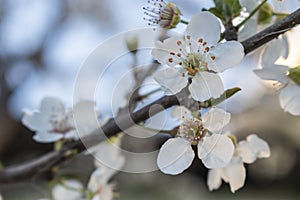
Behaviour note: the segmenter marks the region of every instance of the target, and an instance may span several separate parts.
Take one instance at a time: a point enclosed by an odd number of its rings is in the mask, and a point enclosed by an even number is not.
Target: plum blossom
[[[163,144],[159,152],[157,160],[157,164],[162,173],[174,175],[181,173],[190,166],[194,159],[195,155],[191,145],[197,145],[199,158],[207,168],[218,168],[225,167],[229,163],[234,151],[234,146],[231,140],[226,135],[218,134],[225,125],[229,123],[230,119],[230,114],[223,110],[218,108],[213,108],[202,116],[201,120],[192,116],[191,112],[187,109],[181,106],[175,108],[174,115],[180,117],[183,121],[179,128],[178,132],[175,138],[169,139]]]
[[[283,66],[275,65],[271,67],[265,67],[261,69],[254,70],[255,74],[261,78],[261,79],[278,81],[278,87],[282,89],[280,89],[279,100],[280,105],[284,110],[286,112],[288,112],[293,115],[298,116],[300,115],[300,66],[294,68],[290,68],[286,66]]]
[[[162,28],[166,28],[168,29],[175,28],[177,24],[181,21],[181,17],[180,17],[182,14],[178,7],[173,3],[169,2],[168,3],[163,0],[148,0],[149,5],[151,6],[143,7],[144,13],[147,17],[144,18],[144,20],[148,21],[148,25],[156,25]]]
[[[73,113],[81,110],[85,110],[86,106],[94,106],[94,103],[91,101],[83,101],[78,103],[74,106],[73,111],[65,108],[64,104],[57,98],[47,97],[42,100],[40,107],[40,111],[36,112],[36,111],[32,112],[28,110],[25,110],[22,119],[22,123],[32,131],[36,132],[33,138],[35,141],[43,143],[49,143],[57,141],[64,138],[67,139],[77,139],[77,136],[73,119]],[[89,130],[95,128],[95,125],[85,124],[85,130],[87,131],[86,127],[91,127],[87,129]],[[84,122],[88,122],[85,119]]]
[[[208,173],[207,182],[210,191],[218,189],[221,185],[223,180],[230,185],[231,191],[233,194],[237,190],[244,186],[245,181],[246,177],[246,170],[243,163],[251,164],[251,163],[255,162],[257,158],[266,158],[270,157],[270,149],[268,144],[263,140],[256,135],[252,134],[247,137],[245,141],[240,141],[236,147],[234,154],[229,164],[225,168],[220,168],[210,169]]]
[[[113,192],[114,188],[114,184],[109,183],[110,179],[122,168],[125,162],[125,157],[121,153],[120,144],[121,146],[121,140],[124,134],[119,134],[118,136],[110,138],[109,140],[103,142],[96,146],[92,151],[95,151],[95,162],[96,170],[92,174],[89,181],[88,185],[88,189],[92,192],[93,196],[92,200],[112,200],[114,194]]]
[[[222,43],[218,43],[220,38],[221,28],[220,22],[218,20],[214,15],[208,12],[202,12],[192,17],[186,29],[186,34],[184,39],[180,37],[170,37],[163,42],[157,41],[155,49],[152,50],[152,55],[156,60],[162,64],[166,64],[170,67],[156,73],[154,78],[163,88],[167,95],[175,94],[179,92],[188,85],[191,95],[195,100],[202,101],[206,100],[212,97],[217,98],[223,93],[224,89],[222,81],[218,74],[240,63],[244,56],[244,50],[242,45],[236,41],[230,41]]]
[[[82,197],[83,184],[76,180],[64,180],[60,183],[55,185],[52,190],[52,195],[54,200],[67,200],[65,199],[74,200],[80,200],[84,199]]]
[[[112,200],[114,195],[114,191],[113,193],[114,188],[114,184],[112,184],[108,183],[108,182],[111,177],[107,176],[106,171],[107,168],[97,168],[92,174],[89,181],[88,185],[88,189],[92,192],[92,196],[93,196],[92,200]]]

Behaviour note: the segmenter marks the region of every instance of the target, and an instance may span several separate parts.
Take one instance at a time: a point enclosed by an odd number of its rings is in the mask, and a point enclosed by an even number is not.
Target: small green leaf
[[[213,98],[210,99],[200,103],[200,106],[203,108],[207,108],[217,105],[221,103],[227,99],[231,97],[238,92],[241,91],[241,88],[235,87],[236,88],[232,88],[225,91],[220,97],[215,99]]]

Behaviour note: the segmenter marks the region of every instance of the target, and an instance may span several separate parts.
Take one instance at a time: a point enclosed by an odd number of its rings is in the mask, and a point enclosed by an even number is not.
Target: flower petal
[[[222,183],[221,175],[222,173],[222,169],[211,169],[208,171],[207,180],[207,184],[209,188],[210,191],[218,189],[220,187]]]
[[[170,66],[175,66],[179,63],[173,62],[169,62],[169,58],[171,58],[170,52],[178,53],[180,52],[180,48],[178,44],[177,44],[179,40],[181,43],[185,43],[184,42],[182,37],[171,37],[166,39],[162,42],[158,41],[156,42],[155,47],[152,51],[152,55],[158,62],[162,64],[166,64]]]
[[[174,106],[173,113],[172,111],[172,116],[180,120],[186,120],[191,118],[192,116],[192,115],[191,111],[184,106]]]
[[[59,99],[50,97],[47,97],[43,99],[41,103],[40,110],[41,113],[46,116],[60,116],[64,114],[65,112],[65,107],[64,105]]]
[[[63,134],[55,133],[38,132],[33,136],[33,138],[36,142],[45,143],[52,143],[57,141],[63,138],[64,136]]]
[[[262,66],[266,68],[269,67],[274,67],[275,62],[281,57],[281,56],[286,58],[288,54],[289,49],[287,38],[288,37],[284,36],[281,38],[276,39],[269,43],[267,47],[265,49],[262,55]],[[273,50],[277,49],[276,50],[276,51]]]
[[[214,68],[211,69],[209,64],[208,68],[215,71],[216,72],[222,72],[226,70],[239,64],[242,60],[245,54],[244,53],[244,49],[240,42],[234,41],[229,41],[224,43],[219,43],[218,45],[213,48],[211,48],[210,55],[215,57],[216,58],[212,61],[216,64],[214,65],[210,65]],[[233,57],[234,54],[234,59]]]
[[[58,184],[55,185],[52,190],[52,195],[55,200],[63,200],[68,199],[77,200],[82,199],[82,193],[79,191],[83,189],[83,184],[76,180],[66,180],[65,182],[64,180],[64,185]]]
[[[221,31],[221,26],[219,21],[217,20],[219,19],[209,12],[201,12],[198,14],[193,16],[188,25],[186,29],[186,34],[191,36],[193,40],[199,41],[197,40],[201,38],[207,43],[209,47],[216,44],[219,40]]]
[[[254,73],[262,79],[265,80],[271,80],[278,81],[282,83],[288,83],[289,81],[289,79],[287,75],[286,74],[288,70],[288,67],[284,66],[277,66],[275,67],[271,67],[260,69],[258,69],[254,70]]]
[[[211,97],[216,98],[218,98],[224,91],[224,87],[221,78],[217,74],[206,72],[201,72],[191,80],[193,81],[189,87],[189,90],[193,99],[197,100],[198,101],[204,101],[210,99]]]
[[[160,84],[166,95],[171,95],[176,94],[182,90],[187,84],[188,82],[187,78],[182,76],[179,72],[174,69],[170,68],[165,68],[167,69],[164,69],[155,73],[154,76],[155,81],[156,81]]]
[[[48,117],[40,113],[36,112],[31,112],[25,109],[22,118],[22,123],[32,131],[48,131],[52,129],[52,125],[49,123],[49,119],[46,118]]]
[[[94,112],[95,102],[93,101],[79,101],[73,108],[73,118],[76,124],[76,128],[77,132],[80,137],[85,136],[92,132],[93,130],[97,129],[100,125],[97,119],[99,114],[95,111]]]
[[[202,119],[203,125],[204,127],[212,132],[217,133],[217,131],[221,131],[224,126],[228,124],[231,118],[231,114],[222,109],[218,108],[211,108],[210,110],[203,115]]]
[[[239,156],[244,160],[242,161],[249,164],[252,163],[258,158],[265,158],[270,157],[270,149],[268,144],[263,140],[258,137],[254,134],[252,134],[247,137],[246,141],[243,141],[239,142],[237,149],[237,151],[239,154]]]
[[[234,151],[234,147],[233,143],[227,136],[218,134],[214,134],[212,135],[207,137],[198,143],[198,156],[202,161],[205,166],[210,169],[211,168],[222,168],[226,166],[227,166],[231,159]]]
[[[168,174],[174,175],[179,174],[181,173],[191,165],[195,155],[190,143],[190,142],[182,138],[177,137],[179,138],[173,138],[166,141],[162,146],[159,152],[157,160],[157,164],[159,168],[163,173]]]
[[[229,183],[231,190],[232,193],[244,186],[245,181],[246,177],[246,171],[242,161],[241,158],[237,157],[233,157],[231,161],[228,166],[223,169],[226,177],[224,180],[225,182]]]
[[[270,157],[270,148],[267,142],[266,142],[262,139],[257,136],[256,134],[252,134],[247,137],[247,140],[257,151],[258,158],[265,158]]]
[[[279,97],[280,104],[282,108],[283,108],[285,112],[288,112],[293,115],[298,116],[300,115],[300,86],[299,86],[295,84],[288,84],[286,87],[281,90]]]

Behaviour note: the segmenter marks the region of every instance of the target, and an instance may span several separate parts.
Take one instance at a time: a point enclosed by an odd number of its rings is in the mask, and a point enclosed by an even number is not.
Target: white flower
[[[152,56],[162,64],[167,64],[170,68],[160,71],[155,74],[155,79],[162,87],[165,91],[167,95],[176,94],[187,85],[190,80],[189,90],[192,96],[195,100],[202,101],[206,100],[212,97],[217,98],[223,93],[224,89],[222,81],[217,73],[219,73],[240,63],[244,55],[244,50],[242,45],[236,41],[231,41],[222,43],[218,43],[220,36],[221,28],[220,23],[214,15],[208,12],[201,12],[193,17],[188,24],[186,31],[186,35],[184,39],[177,37],[173,37],[166,39],[163,43],[158,41],[156,44],[156,48],[152,50]]]
[[[108,182],[111,177],[109,176],[107,176],[107,168],[103,167],[99,168],[97,168],[92,174],[89,181],[88,185],[88,189],[93,193],[93,197],[92,200],[112,200],[113,198],[113,193],[114,185],[112,184],[108,184]]]
[[[221,130],[230,120],[230,114],[219,108],[213,108],[202,116],[202,121],[196,118],[191,117],[190,111],[182,107],[177,107],[175,110],[175,114],[181,113],[177,110],[182,108],[181,117],[184,121],[179,128],[176,138],[169,139],[163,144],[159,152],[157,160],[157,164],[159,168],[163,173],[175,175],[181,173],[190,166],[195,156],[191,145],[197,145],[198,149],[198,156],[207,168],[217,168],[224,167],[229,163],[234,151],[234,146],[231,140],[227,136],[213,133]]]
[[[71,109],[66,109],[63,103],[58,99],[48,97],[50,98],[44,98],[41,103],[39,112],[32,112],[25,109],[22,119],[22,123],[26,126],[31,130],[37,133],[32,137],[35,141],[43,143],[54,142],[59,140],[63,138],[68,138],[77,139],[77,136],[73,119],[73,113]],[[90,105],[94,106],[93,102],[88,101],[86,102],[80,102],[74,106],[74,111],[80,111],[84,110],[85,106],[90,106]],[[85,127],[89,127],[88,123]]]
[[[246,170],[243,163],[249,164],[254,162],[258,158],[266,158],[270,157],[270,148],[266,142],[255,135],[249,135],[245,141],[241,141],[238,145],[232,158],[230,162],[226,167],[222,168],[218,168],[209,170],[207,180],[207,184],[210,191],[217,189],[222,185],[222,179],[227,183],[229,183],[232,193],[239,189],[244,185],[246,177]]]
[[[178,23],[179,23],[181,19],[180,16],[182,15],[181,12],[177,6],[173,3],[167,3],[163,0],[148,0],[149,5],[151,6],[143,7],[143,10],[145,10],[144,14],[147,16],[144,20],[148,21],[148,25],[157,25],[161,27],[162,28],[166,28],[168,29],[175,28]]]
[[[1,193],[0,195],[0,200],[3,200]]]
[[[280,84],[281,90],[279,95],[279,99],[280,105],[284,110],[286,112],[288,112],[293,115],[299,116],[300,114],[300,81],[299,83],[300,75],[300,67],[293,68],[289,68],[286,66],[278,66],[274,65],[276,66],[254,70],[255,74],[259,76],[261,78],[265,80],[271,80],[278,81]]]
[[[96,146],[92,151],[96,152],[93,154],[95,157],[95,166],[98,168],[105,168],[105,173],[107,181],[110,177],[111,177],[124,166],[125,162],[125,158],[121,153],[122,150],[120,146],[121,144],[121,140],[123,136],[123,134],[119,134],[118,136],[114,137],[111,138],[106,141],[103,142]]]
[[[61,184],[57,184],[53,187],[52,194],[54,200],[67,200],[65,199],[72,200],[82,200],[82,195],[81,190],[83,189],[83,185],[78,181],[74,180],[66,180]]]

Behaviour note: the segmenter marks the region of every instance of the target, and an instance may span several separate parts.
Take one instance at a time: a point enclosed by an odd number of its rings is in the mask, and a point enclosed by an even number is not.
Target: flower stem
[[[263,0],[249,15],[249,16],[244,19],[241,23],[236,26],[237,28],[241,28],[255,13],[267,2],[267,0]]]
[[[272,15],[274,16],[285,17],[289,15],[290,14],[285,13],[281,13],[273,12]]]
[[[189,22],[181,19],[181,21],[180,22],[187,25]]]

